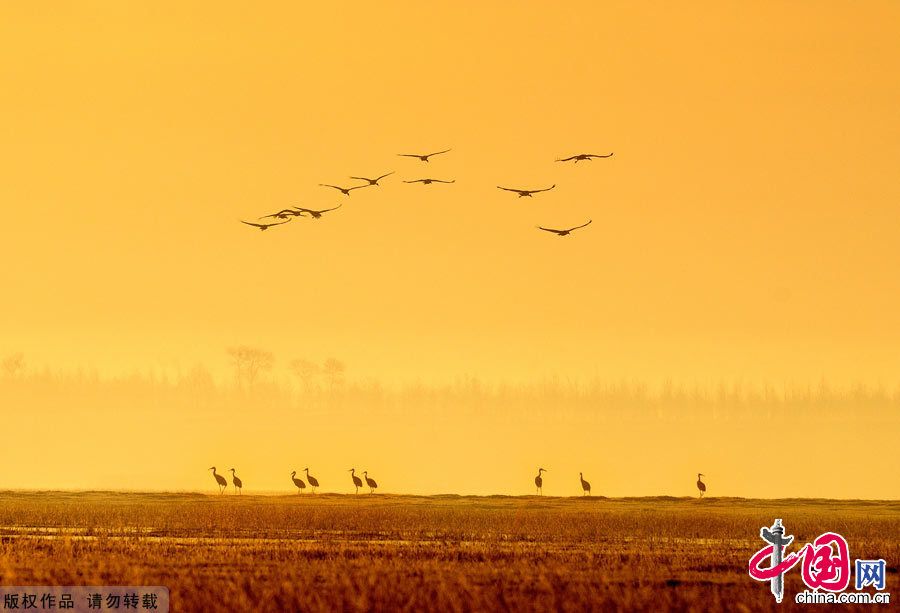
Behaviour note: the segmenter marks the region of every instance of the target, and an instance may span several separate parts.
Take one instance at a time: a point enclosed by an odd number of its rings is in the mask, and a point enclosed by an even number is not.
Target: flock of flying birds
[[[317,210],[295,206],[259,217],[255,222],[240,220],[244,224],[257,228],[264,231],[271,227],[285,224],[297,217],[308,217],[312,219],[321,219],[324,213],[336,210],[342,205],[330,208]],[[374,178],[351,176],[350,179],[364,182],[363,184],[347,187],[329,184],[319,184],[320,186],[336,190],[345,196],[349,197],[352,191],[365,188],[380,186],[379,182],[389,176],[393,175],[396,171],[391,171]],[[557,159],[556,162],[571,162],[588,161],[599,158],[612,158],[613,152],[605,155],[582,153],[565,158]],[[540,189],[521,189],[499,186],[498,189],[515,193],[520,197],[531,197],[535,194],[549,191],[555,188],[554,184],[549,187]],[[568,228],[560,229],[537,226],[538,229],[555,234],[561,237],[567,236],[577,229],[583,228],[592,223],[590,219],[583,224]],[[411,180],[403,180],[406,184],[420,183],[425,186],[435,183],[450,184],[455,183],[455,179],[449,180],[430,178],[420,178]],[[415,158],[422,162],[428,163],[431,157],[448,153],[451,149],[425,154],[398,154],[398,156]],[[274,221],[261,221],[269,219]]]

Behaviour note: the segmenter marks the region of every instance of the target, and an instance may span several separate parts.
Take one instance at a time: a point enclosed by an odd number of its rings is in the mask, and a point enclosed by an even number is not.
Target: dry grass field
[[[900,556],[900,503],[871,501],[644,498],[640,499],[354,495],[253,496],[94,492],[0,492],[0,583],[7,585],[168,585],[174,611],[359,611],[368,610],[441,611],[762,610],[776,607],[767,585],[750,580],[746,570],[749,556],[764,544],[758,538],[759,527],[780,516],[801,544],[830,529],[848,538],[852,557],[887,559],[889,568],[887,591],[898,592],[897,567]],[[786,598],[779,610],[799,608],[790,598],[802,587],[798,572],[793,570],[786,580]]]

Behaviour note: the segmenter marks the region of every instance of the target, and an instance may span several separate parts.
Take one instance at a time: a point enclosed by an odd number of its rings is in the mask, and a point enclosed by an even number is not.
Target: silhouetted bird
[[[538,226],[538,229],[549,232],[557,234],[559,236],[567,236],[573,231],[591,224],[593,220],[590,220],[584,224],[570,228],[566,229],[555,229],[543,227]]]
[[[583,475],[581,472],[579,473],[581,484],[584,494],[589,495],[590,495],[591,491],[591,487],[590,483],[585,480],[584,481]]]
[[[395,170],[390,172],[382,175],[374,179],[371,178],[350,176],[351,179],[366,181],[368,182],[368,185],[372,186],[379,185],[379,181],[384,178],[393,174],[394,174]]]
[[[224,492],[225,488],[227,488],[227,480],[216,472],[216,467],[212,467],[208,470],[213,470],[213,475],[219,487],[220,494]]]
[[[441,151],[422,155],[420,154],[398,154],[399,156],[419,158],[418,159],[424,162],[429,162],[429,157],[445,153],[451,151],[451,149]]]
[[[271,227],[288,223],[288,221],[284,221],[275,223],[262,223],[264,224],[249,222],[241,220],[241,222],[247,225],[252,226],[258,228],[262,231],[264,231]]]
[[[242,483],[241,479],[236,476],[234,468],[231,468],[233,484],[238,493],[238,494],[242,493]]]
[[[258,219],[273,218],[288,220],[292,217],[298,216],[297,212],[291,209],[284,209],[279,212],[259,217]]]
[[[420,179],[408,181],[402,181],[405,183],[421,183],[427,185],[433,183],[445,183],[449,184],[451,183],[455,183],[455,180],[451,180],[449,181],[430,178],[423,178],[425,179]]]
[[[341,207],[341,205],[332,208],[321,210],[314,210],[298,207],[294,207],[300,216],[301,214],[308,213],[313,219],[317,219],[321,218],[323,213],[335,210]]]
[[[370,488],[370,493],[374,493],[374,491],[378,486],[377,482],[373,479],[368,477],[367,475],[367,471],[364,471],[364,474],[365,480],[367,484]]]
[[[542,476],[542,472],[546,472],[546,470],[540,467],[537,475],[534,480],[537,490],[537,494],[542,495],[542,487],[543,481]]]
[[[329,187],[337,190],[347,196],[350,196],[350,192],[356,189],[360,189],[365,188],[371,185],[366,185],[356,186],[348,188],[327,184],[318,184],[321,186]]]
[[[308,467],[304,469],[306,474],[307,480],[311,487],[313,493],[315,493],[315,489],[320,485],[317,479],[309,474],[309,470]]]
[[[496,186],[502,190],[509,191],[517,193],[519,197],[532,197],[532,194],[537,193],[543,192],[551,190],[555,188],[555,184],[548,188],[533,190],[525,190]]]
[[[291,475],[293,483],[298,489],[298,494],[302,494],[302,490],[306,488],[304,481],[296,477],[296,471],[292,471]]]
[[[701,477],[705,475],[698,473],[698,479],[696,484],[698,489],[700,492],[700,497],[702,498],[707,489],[705,484],[702,482]]]
[[[560,159],[555,160],[558,162],[562,162],[573,161],[573,159],[576,164],[579,161],[588,161],[594,158],[608,158],[613,156],[613,152],[607,155],[587,154],[578,154],[568,158]]]
[[[356,492],[358,495],[358,490],[362,485],[362,480],[358,477],[355,474],[355,468],[349,470],[350,473],[351,471],[351,476],[354,484],[356,488]]]

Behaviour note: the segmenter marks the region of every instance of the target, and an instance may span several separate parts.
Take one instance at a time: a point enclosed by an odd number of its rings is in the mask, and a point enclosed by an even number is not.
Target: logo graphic
[[[768,544],[753,555],[749,562],[749,575],[757,581],[769,581],[771,591],[777,602],[781,604],[784,594],[784,574],[801,562],[801,575],[804,583],[811,590],[797,594],[795,601],[799,603],[858,602],[889,603],[891,594],[880,591],[885,589],[885,560],[855,560],[855,589],[860,590],[868,586],[874,587],[879,593],[841,594],[850,584],[850,560],[849,547],[845,538],[837,533],[825,532],[796,552],[785,555],[787,547],[794,541],[793,535],[786,535],[781,519],[776,519],[771,527],[762,526],[759,536]]]

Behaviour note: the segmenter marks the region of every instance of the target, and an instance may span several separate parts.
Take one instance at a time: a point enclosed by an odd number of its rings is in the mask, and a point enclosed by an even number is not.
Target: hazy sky
[[[452,377],[459,372],[514,379],[554,372],[615,377],[896,379],[900,321],[900,182],[896,181],[900,154],[900,6],[895,2],[546,2],[277,3],[4,3],[0,8],[0,200],[2,204],[0,353],[23,351],[38,365],[95,365],[106,371],[149,365],[225,365],[224,347],[244,342],[273,350],[279,359],[341,357],[354,373],[393,379]],[[262,233],[237,223],[293,204],[322,207],[344,206],[320,221],[305,219]],[[350,184],[349,176],[393,172],[383,185],[344,197],[318,183]],[[536,230],[534,225],[571,226],[589,219],[594,224],[565,240]],[[581,152],[616,153],[612,159],[566,166],[553,159]],[[556,190],[523,200],[494,186],[540,187],[556,183]],[[453,150],[425,165],[396,153]],[[425,176],[457,180],[453,185],[406,185],[399,181]]]

